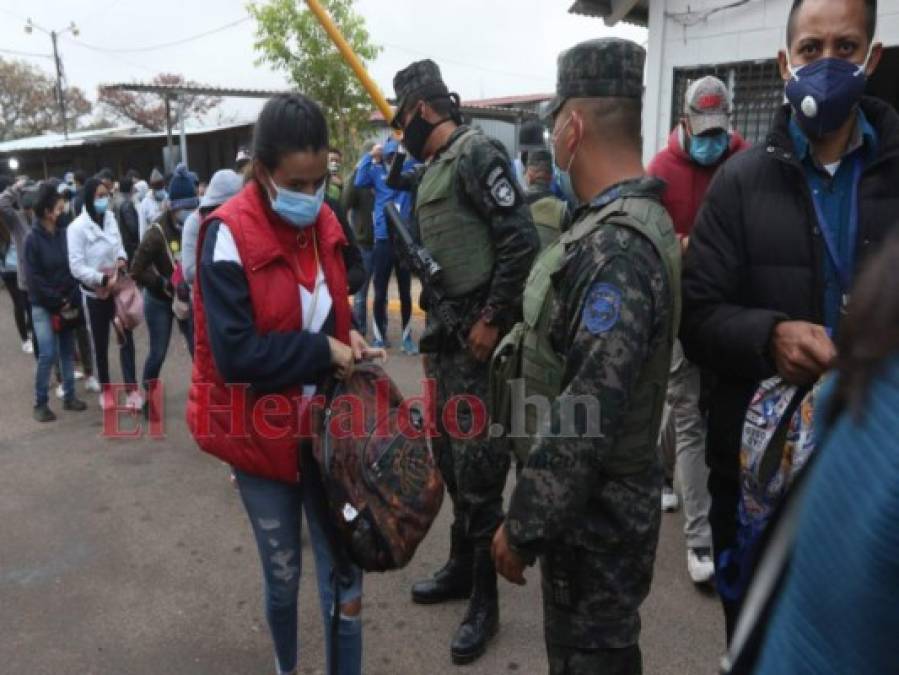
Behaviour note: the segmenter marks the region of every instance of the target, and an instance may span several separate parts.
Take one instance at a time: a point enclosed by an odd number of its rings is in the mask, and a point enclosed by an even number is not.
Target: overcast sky
[[[84,0],[76,4],[68,0],[0,0],[0,58],[15,57],[3,50],[50,54],[50,37],[36,31],[29,36],[23,29],[26,16],[47,29],[62,29],[74,20],[81,33],[77,39],[67,34],[59,43],[69,84],[83,88],[93,100],[99,83],[146,81],[159,72],[174,72],[203,84],[232,87],[281,88],[288,86],[284,76],[256,63],[253,47],[254,22],[249,20],[216,33],[181,45],[150,51],[134,51],[190,37],[247,17],[244,0],[158,0],[148,3],[125,0]],[[429,57],[438,62],[449,86],[466,99],[553,91],[557,53],[581,40],[609,35],[627,37],[645,45],[646,31],[623,24],[609,30],[601,20],[567,14],[572,0],[357,0],[357,9],[365,17],[373,41],[384,49],[369,68],[386,95],[392,96],[393,73],[414,60]],[[249,119],[259,110],[260,102],[226,99],[221,110],[228,118]],[[52,71],[50,58],[20,57]]]

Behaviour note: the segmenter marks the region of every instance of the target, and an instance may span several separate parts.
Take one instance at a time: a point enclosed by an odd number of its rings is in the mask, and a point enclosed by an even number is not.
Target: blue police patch
[[[616,325],[620,317],[622,298],[622,293],[620,289],[610,283],[595,283],[588,293],[583,312],[583,324],[592,335],[599,335],[606,332]]]

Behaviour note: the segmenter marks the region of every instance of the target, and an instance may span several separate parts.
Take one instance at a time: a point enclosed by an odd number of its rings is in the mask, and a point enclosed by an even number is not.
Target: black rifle
[[[463,329],[463,323],[456,311],[449,305],[442,283],[443,270],[427,249],[415,241],[394,204],[388,204],[384,209],[390,229],[393,232],[398,254],[409,270],[420,279],[428,311],[438,319],[448,333],[456,338],[463,349],[467,348],[467,336]]]

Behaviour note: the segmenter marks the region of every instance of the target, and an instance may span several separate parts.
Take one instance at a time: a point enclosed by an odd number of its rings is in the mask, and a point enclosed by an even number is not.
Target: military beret
[[[645,50],[633,41],[617,38],[603,38],[582,42],[562,53],[558,59],[558,66],[556,96],[550,102],[546,111],[549,116],[554,116],[569,98],[600,98],[605,97],[642,98],[643,88],[643,71],[645,59]]]
[[[428,100],[450,95],[444,82],[438,65],[429,59],[419,61],[414,62],[404,69],[396,73],[393,81],[393,85],[397,102],[397,109],[390,126],[398,127],[399,121],[407,104],[415,100]]]

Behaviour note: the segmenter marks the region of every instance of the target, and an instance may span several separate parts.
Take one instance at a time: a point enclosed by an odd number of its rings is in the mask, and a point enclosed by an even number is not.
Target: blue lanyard
[[[829,256],[835,268],[844,297],[849,293],[852,281],[858,224],[858,193],[863,164],[861,158],[857,157],[854,162],[848,228],[848,248],[846,257],[841,259],[836,233],[829,228],[820,203],[813,190],[812,198],[821,233]]]

